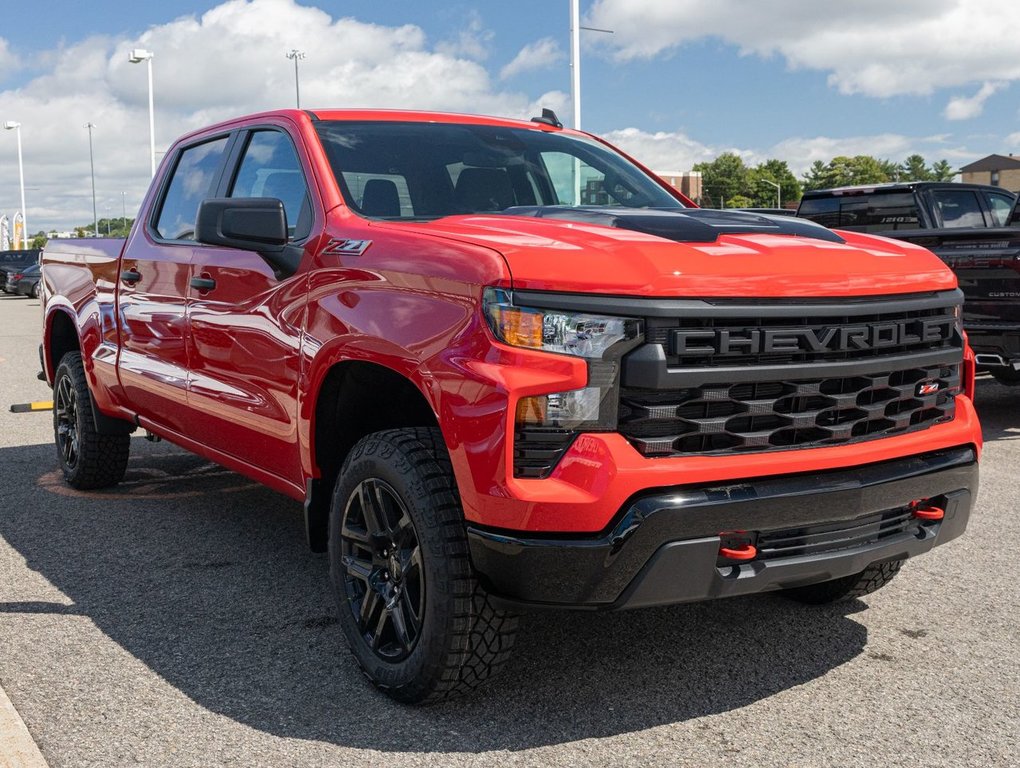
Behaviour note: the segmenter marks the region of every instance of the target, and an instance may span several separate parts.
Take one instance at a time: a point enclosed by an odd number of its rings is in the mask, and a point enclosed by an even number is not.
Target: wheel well
[[[64,311],[56,311],[53,316],[50,324],[49,343],[47,353],[49,357],[49,369],[51,373],[55,371],[64,355],[70,352],[80,351],[80,343],[74,322]]]
[[[349,452],[360,439],[371,433],[388,429],[410,427],[438,427],[437,418],[421,391],[407,378],[384,366],[361,361],[337,363],[328,373],[316,402],[314,444],[316,461],[321,478],[311,482],[305,504],[306,525],[309,544],[314,551],[325,551],[328,528],[328,514],[330,499],[336,479]]]

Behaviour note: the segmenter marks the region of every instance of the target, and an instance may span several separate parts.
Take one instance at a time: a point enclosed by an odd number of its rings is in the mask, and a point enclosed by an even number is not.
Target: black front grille
[[[864,546],[898,535],[918,530],[920,525],[910,509],[906,507],[874,514],[844,522],[763,532],[757,536],[758,560],[766,560],[831,552]]]
[[[618,429],[644,455],[650,457],[777,450],[846,444],[922,430],[955,417],[955,397],[961,388],[962,338],[955,323],[959,292],[917,299],[908,297],[819,305],[813,313],[810,304],[766,302],[748,303],[719,302],[676,318],[657,316],[645,318],[645,344],[624,358]]]
[[[721,383],[680,390],[624,390],[619,413],[619,429],[644,456],[778,449],[822,445],[836,445],[918,430],[953,418],[960,381],[959,365],[906,369],[894,373],[814,380],[778,381],[732,384]],[[931,394],[919,394],[920,389],[938,385]]]
[[[895,309],[895,302],[889,302],[890,306],[883,311],[820,316],[798,315],[796,305],[791,306],[791,315],[781,317],[711,317],[674,319],[649,318],[646,323],[645,342],[660,345],[665,349],[667,365],[695,367],[721,367],[863,360],[888,355],[895,349],[899,354],[947,349],[953,345],[951,334],[925,339],[919,330],[925,328],[952,328],[955,322],[952,306],[911,309]],[[733,348],[728,353],[678,354],[675,341],[677,332],[711,332],[717,338],[695,347],[713,346],[724,333]],[[785,332],[808,334],[796,350],[768,350],[746,351],[752,339],[760,342],[766,332],[782,337]],[[876,345],[865,342],[838,345],[839,331],[851,328],[872,328],[877,326],[888,330]],[[813,339],[814,349],[806,342]]]

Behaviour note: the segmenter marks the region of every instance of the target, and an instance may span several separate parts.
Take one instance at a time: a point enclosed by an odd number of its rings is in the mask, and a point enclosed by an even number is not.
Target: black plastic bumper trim
[[[635,498],[625,506],[615,524],[605,532],[591,537],[567,535],[526,536],[469,525],[468,536],[472,560],[488,590],[505,602],[521,606],[611,609],[677,603],[798,586],[858,572],[871,563],[916,555],[963,533],[979,482],[975,450],[967,446],[847,469],[736,481],[710,486],[663,488]],[[716,567],[721,531],[769,531],[847,521],[937,496],[947,498],[946,519],[919,527],[922,535],[912,532],[853,548],[744,564],[736,571]]]

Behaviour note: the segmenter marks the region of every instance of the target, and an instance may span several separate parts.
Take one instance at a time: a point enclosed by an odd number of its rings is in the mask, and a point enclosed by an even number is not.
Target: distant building
[[[1014,192],[1020,192],[1020,157],[993,154],[960,168],[962,183],[990,184]]]
[[[668,184],[676,189],[695,202],[699,204],[702,194],[702,176],[701,172],[691,171],[692,172],[669,171],[665,172],[661,171],[653,171],[657,176]]]

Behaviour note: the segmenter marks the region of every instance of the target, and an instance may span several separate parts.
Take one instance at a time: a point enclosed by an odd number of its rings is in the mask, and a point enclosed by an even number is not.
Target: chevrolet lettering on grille
[[[860,325],[831,326],[819,328],[675,329],[670,334],[670,352],[680,357],[691,356],[737,355],[808,352],[844,352],[901,347],[913,344],[937,343],[952,339],[955,323],[950,319],[940,318],[916,319]]]

